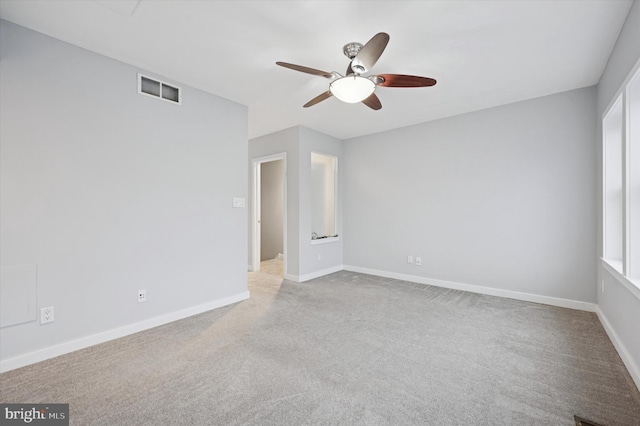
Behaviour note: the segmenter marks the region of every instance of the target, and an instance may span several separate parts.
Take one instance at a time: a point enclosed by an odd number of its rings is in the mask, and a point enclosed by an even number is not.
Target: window
[[[602,256],[607,269],[618,274],[637,288],[640,288],[640,62],[624,84],[619,95],[604,114],[602,123],[603,137],[603,250]]]
[[[311,237],[312,243],[317,242],[333,241],[337,237],[336,230],[337,178],[337,158],[332,156],[311,152],[311,189],[310,193],[311,197],[312,233]]]
[[[620,96],[606,115],[603,121],[604,193],[604,204],[603,225],[605,230],[604,247],[604,258],[621,273],[622,271],[623,247],[623,145],[622,95]]]
[[[627,215],[628,261],[627,274],[635,283],[640,285],[640,68],[631,80],[627,88],[627,150],[626,154],[627,160],[626,164],[627,170],[627,196],[628,200]]]

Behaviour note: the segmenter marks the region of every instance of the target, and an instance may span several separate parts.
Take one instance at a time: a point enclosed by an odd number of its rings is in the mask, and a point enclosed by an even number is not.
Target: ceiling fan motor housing
[[[360,51],[363,47],[363,44],[356,42],[352,42],[345,45],[344,44],[343,51],[344,55],[348,57],[350,60],[354,58]]]

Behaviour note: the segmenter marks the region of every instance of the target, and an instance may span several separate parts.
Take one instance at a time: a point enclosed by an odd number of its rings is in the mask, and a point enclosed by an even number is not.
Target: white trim
[[[8,371],[72,352],[152,328],[238,302],[248,299],[250,296],[249,290],[229,297],[212,301],[208,303],[192,307],[162,315],[135,323],[77,339],[0,361],[0,373]]]
[[[337,272],[341,271],[344,269],[343,265],[338,265],[321,270],[306,274],[298,276],[298,282],[303,282],[307,281],[327,275]]]
[[[610,274],[619,282],[636,298],[640,299],[640,287],[633,281],[628,277],[623,275],[616,267],[617,266],[610,264],[613,263],[609,260],[601,258],[603,268]]]
[[[253,267],[250,263],[247,268],[248,272],[253,272]]]
[[[286,280],[292,281],[295,282],[301,282],[299,281],[299,277],[298,275],[288,274],[283,274],[283,278]]]
[[[252,236],[251,240],[252,244],[251,250],[252,256],[252,271],[256,272],[260,271],[261,243],[261,189],[261,162],[258,160],[252,160],[252,195],[253,199],[252,220]]]
[[[340,237],[338,236],[334,236],[336,237],[328,237],[309,240],[311,241],[311,245],[316,245],[330,243],[340,241]]]
[[[597,305],[596,309],[596,313],[605,331],[615,348],[627,369],[637,388],[640,390],[640,370],[639,366],[635,364],[632,357],[629,353],[602,310]]]
[[[622,98],[623,102],[622,109],[622,138],[623,142],[622,151],[622,184],[623,204],[622,208],[623,212],[623,250],[622,254],[623,264],[623,272],[625,276],[629,276],[631,271],[630,264],[630,247],[631,243],[630,239],[631,235],[630,228],[631,223],[630,218],[631,185],[630,142],[630,133],[629,88],[631,81],[630,79],[624,90]]]
[[[284,279],[296,282],[305,282],[317,278],[341,271],[345,269],[343,265],[338,265],[321,270],[306,274],[302,275],[295,275],[285,274]]]
[[[591,312],[595,312],[597,305],[593,303],[533,294],[494,288],[461,283],[436,279],[422,277],[405,274],[375,270],[367,268],[345,265],[344,270],[412,282],[416,283],[441,287],[488,295],[525,301],[567,308]]]
[[[602,168],[602,195],[602,257],[606,257],[609,253],[607,237],[607,219],[608,215],[607,196],[607,176],[611,160],[607,159],[607,148],[609,145],[607,142],[607,127],[606,125],[608,116],[620,103],[621,113],[624,117],[624,102],[623,93],[622,93],[614,99],[603,116],[601,121],[602,127],[602,142],[601,146]],[[620,129],[622,139],[616,142],[624,145],[625,133]],[[624,246],[623,235],[620,235],[620,246]],[[614,172],[618,170],[618,167],[622,167],[622,164],[616,164]],[[621,177],[621,184],[624,188],[624,178]],[[621,147],[621,156],[623,153],[623,147]],[[623,226],[622,233],[624,234],[625,230]],[[623,204],[622,209],[625,209]],[[622,192],[625,190],[621,188]],[[616,217],[615,213],[613,216]]]

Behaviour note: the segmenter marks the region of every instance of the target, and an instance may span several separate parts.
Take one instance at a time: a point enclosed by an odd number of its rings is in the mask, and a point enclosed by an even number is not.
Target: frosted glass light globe
[[[355,75],[350,75],[334,80],[330,85],[330,90],[333,95],[343,102],[352,103],[361,102],[372,94],[375,89],[375,83],[367,78]]]

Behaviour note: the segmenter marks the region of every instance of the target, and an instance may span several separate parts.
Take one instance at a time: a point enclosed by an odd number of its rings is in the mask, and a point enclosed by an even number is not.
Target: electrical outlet
[[[50,323],[54,321],[54,307],[53,306],[49,307],[41,308],[40,313],[40,323],[43,324]]]
[[[413,262],[413,258],[410,254],[408,257],[407,255],[407,262],[408,264],[412,264]]]
[[[420,266],[422,265],[422,261],[420,257],[416,257],[415,262],[416,266]]]
[[[138,303],[146,302],[146,289],[140,289],[142,290],[138,290],[138,298],[137,296]]]

